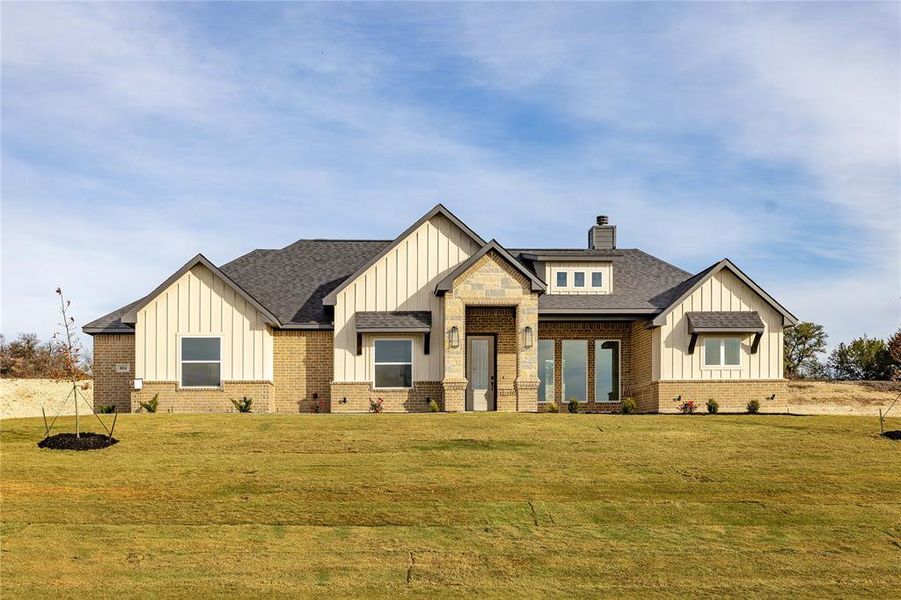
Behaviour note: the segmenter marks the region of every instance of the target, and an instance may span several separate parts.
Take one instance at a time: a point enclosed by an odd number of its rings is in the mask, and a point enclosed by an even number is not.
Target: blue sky
[[[256,247],[281,247],[302,237],[392,238],[437,202],[443,202],[482,235],[510,246],[582,247],[595,214],[610,214],[622,246],[641,248],[694,272],[727,255],[801,318],[825,323],[832,344],[862,334],[885,337],[901,324],[901,35],[899,3],[367,4],[212,3],[98,4],[3,3],[2,24],[2,333],[33,331],[46,338],[55,321],[53,288],[63,285],[83,323],[144,295],[199,250],[220,264]]]

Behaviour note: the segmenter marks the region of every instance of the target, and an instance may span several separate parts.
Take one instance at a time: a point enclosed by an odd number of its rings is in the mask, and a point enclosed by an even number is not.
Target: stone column
[[[452,292],[447,292],[444,297],[444,321],[443,328],[444,360],[444,377],[442,382],[444,390],[445,408],[446,412],[461,412],[465,410],[465,396],[468,383],[465,376],[465,303]],[[454,326],[458,331],[458,347],[451,347],[450,332]]]
[[[538,387],[539,387],[537,350],[538,346],[538,293],[530,293],[523,296],[517,305],[516,314],[517,342],[517,378],[515,383],[517,398],[517,412],[537,412]],[[532,331],[532,344],[530,348],[525,347],[525,327],[530,327]]]

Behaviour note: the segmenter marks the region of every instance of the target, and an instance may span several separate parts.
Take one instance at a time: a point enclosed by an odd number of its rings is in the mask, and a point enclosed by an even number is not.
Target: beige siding
[[[543,278],[547,285],[547,293],[552,294],[607,294],[611,293],[613,282],[612,262],[545,262],[539,264],[536,270],[543,275]],[[586,284],[584,288],[573,288],[573,271],[584,271],[586,275]],[[568,272],[568,286],[564,288],[558,288],[556,284],[556,273],[561,270]],[[591,272],[601,272],[603,286],[599,288],[591,288]]]
[[[180,381],[180,337],[186,335],[201,335],[222,336],[222,357],[221,376],[223,381],[272,381],[272,336],[261,314],[204,266],[197,265],[162,292],[138,313],[135,334],[136,356],[135,377],[151,381]]]
[[[428,310],[432,313],[432,341],[430,354],[425,356],[422,346],[423,338],[421,334],[414,336],[414,381],[440,381],[443,375],[443,300],[434,294],[435,285],[454,268],[478,250],[478,245],[467,235],[443,215],[437,215],[412,232],[337,295],[335,309],[334,369],[336,382],[371,382],[371,338],[367,336],[362,355],[356,356],[356,335],[353,324],[353,315],[357,311]]]
[[[659,341],[655,338],[655,377],[659,372],[659,378],[665,380],[782,379],[783,342],[783,316],[727,269],[723,269],[707,281],[667,316],[666,324],[659,328]],[[685,313],[691,311],[757,311],[766,326],[757,354],[750,353],[753,334],[742,336],[741,366],[737,368],[709,368],[703,366],[703,344],[704,336],[700,336],[694,354],[687,354],[690,338]]]

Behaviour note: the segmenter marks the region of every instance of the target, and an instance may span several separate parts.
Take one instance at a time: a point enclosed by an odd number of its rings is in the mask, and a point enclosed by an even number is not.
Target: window
[[[574,273],[574,287],[585,287],[585,273],[578,271]]]
[[[219,387],[221,382],[221,339],[217,337],[182,337],[181,342],[181,387]]]
[[[557,271],[556,276],[556,283],[557,287],[567,287],[567,272],[563,271]]]
[[[538,345],[538,372],[540,383],[538,394],[538,402],[554,402],[555,382],[555,342],[552,340],[539,340]]]
[[[741,348],[740,339],[735,337],[728,337],[724,338],[705,338],[704,343],[704,366],[740,366],[741,362]]]
[[[595,397],[595,402],[620,402],[620,380],[619,372],[620,368],[619,341],[611,341],[595,340],[595,363],[594,367]]]
[[[587,352],[588,344],[587,340],[564,340],[562,344],[563,353],[562,360],[563,380],[562,401],[568,401],[573,398],[580,402],[587,402]]]
[[[374,387],[379,388],[412,388],[412,339],[376,339],[374,343]]]
[[[598,288],[603,287],[603,280],[601,272],[591,272],[591,287]]]

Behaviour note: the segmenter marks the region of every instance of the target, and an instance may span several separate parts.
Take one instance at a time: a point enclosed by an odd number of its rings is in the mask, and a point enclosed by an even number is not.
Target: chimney
[[[608,250],[616,248],[616,227],[608,224],[608,217],[605,215],[599,215],[596,219],[596,224],[589,229],[588,234],[588,249]]]

